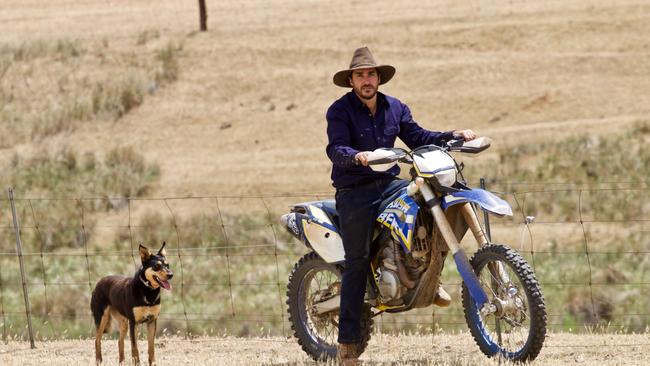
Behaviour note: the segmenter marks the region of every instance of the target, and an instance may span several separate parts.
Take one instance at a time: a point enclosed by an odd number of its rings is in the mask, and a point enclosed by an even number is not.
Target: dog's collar
[[[143,275],[140,275],[138,276],[141,282],[147,287],[151,289],[156,289],[149,283],[150,282],[141,276]]]
[[[144,302],[148,305],[151,305],[156,303],[160,298],[160,293],[159,291],[155,299],[151,302],[148,300],[146,295],[144,296],[143,297]]]

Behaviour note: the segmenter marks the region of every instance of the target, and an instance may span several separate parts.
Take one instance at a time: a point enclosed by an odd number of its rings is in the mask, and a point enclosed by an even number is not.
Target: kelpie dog
[[[124,360],[124,340],[128,326],[130,335],[132,356],[135,364],[139,365],[139,355],[136,338],[135,325],[141,323],[147,323],[147,330],[149,365],[153,365],[155,361],[154,350],[154,341],[156,329],[156,323],[160,310],[160,287],[171,290],[171,285],[169,281],[173,276],[166,258],[165,241],[157,254],[151,254],[148,248],[140,245],[139,249],[142,265],[133,277],[115,276],[108,276],[100,279],[92,293],[91,308],[96,326],[96,334],[95,347],[97,364],[102,363],[101,346],[102,333],[108,333],[112,317],[120,322],[120,331],[118,344],[120,365]]]

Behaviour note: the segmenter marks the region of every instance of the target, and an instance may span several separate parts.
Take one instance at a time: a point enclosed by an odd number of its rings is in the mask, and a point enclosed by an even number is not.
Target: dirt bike
[[[477,154],[490,147],[491,141],[485,136],[471,141],[451,140],[443,146],[427,145],[409,151],[399,148],[374,150],[368,157],[370,167],[376,171],[386,171],[399,162],[410,165],[411,182],[407,186],[381,203],[371,246],[371,265],[362,317],[362,351],[367,346],[372,330],[374,317],[384,312],[396,313],[433,305],[445,259],[450,251],[462,280],[462,301],[466,322],[479,349],[488,357],[499,356],[515,361],[534,360],[542,348],[546,333],[547,315],[541,288],[532,269],[522,256],[510,247],[490,242],[479,222],[475,206],[499,217],[512,214],[511,207],[506,201],[487,191],[468,187],[462,174],[463,165],[459,165],[450,153]],[[295,336],[304,351],[317,361],[336,357],[341,280],[344,263],[344,250],[339,232],[339,224],[334,199],[294,204],[290,213],[283,215],[281,221],[288,231],[311,250],[294,265],[288,279],[287,302],[290,322]],[[459,243],[469,228],[480,247],[469,262]]]

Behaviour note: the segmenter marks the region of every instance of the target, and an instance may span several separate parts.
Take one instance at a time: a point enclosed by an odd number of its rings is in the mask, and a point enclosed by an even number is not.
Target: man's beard
[[[361,98],[367,100],[369,100],[375,97],[378,89],[371,86],[368,88],[362,87],[357,90],[355,90],[357,95]],[[363,92],[364,88],[367,89],[372,89],[369,95],[364,93]]]

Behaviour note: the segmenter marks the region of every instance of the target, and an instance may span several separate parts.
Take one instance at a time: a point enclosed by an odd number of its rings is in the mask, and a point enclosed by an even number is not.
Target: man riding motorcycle
[[[367,46],[355,50],[349,68],[336,73],[332,79],[336,86],[353,89],[331,105],[326,113],[328,141],[326,152],[333,164],[332,177],[333,185],[336,189],[336,208],[340,218],[341,234],[345,255],[345,263],[342,277],[337,357],[342,364],[355,364],[361,352],[358,345],[361,341],[360,325],[370,258],[370,246],[374,224],[381,202],[406,186],[409,182],[396,178],[400,171],[397,165],[384,172],[373,171],[368,166],[368,156],[371,151],[380,148],[392,148],[398,136],[410,149],[429,144],[442,145],[446,141],[453,139],[473,140],[477,135],[470,129],[439,132],[425,130],[414,121],[408,107],[397,99],[378,92],[378,86],[389,81],[395,75],[395,67],[388,65],[378,65]],[[437,306],[448,306],[451,299],[441,286],[434,302]]]

